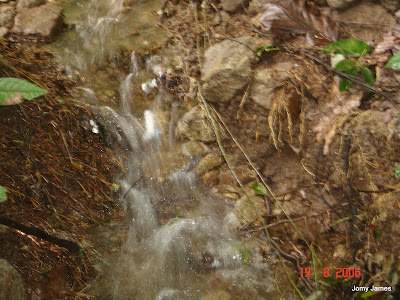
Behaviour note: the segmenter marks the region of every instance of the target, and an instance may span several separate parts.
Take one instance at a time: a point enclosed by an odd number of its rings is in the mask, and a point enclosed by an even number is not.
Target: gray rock
[[[197,106],[185,114],[178,124],[178,132],[187,138],[191,140],[196,140],[206,142],[215,142],[216,140],[215,134],[212,125],[207,117],[205,112],[201,108],[200,106]],[[220,133],[222,139],[226,138],[226,134],[221,128]]]
[[[400,10],[399,10],[395,13],[395,17],[398,19],[396,20],[400,20]]]
[[[16,7],[18,11],[19,10],[25,8],[29,8],[36,7],[42,5],[46,3],[46,0],[18,0]]]
[[[331,7],[335,9],[342,9],[348,7],[354,3],[358,1],[359,0],[327,0],[327,4]]]
[[[27,299],[27,295],[25,291],[24,284],[23,280],[21,276],[14,267],[9,264],[6,260],[0,258],[0,300],[22,300]]]
[[[225,161],[223,159],[219,154],[215,153],[210,153],[203,157],[193,170],[194,173],[199,176],[216,167],[220,165]]]
[[[381,4],[389,11],[393,13],[394,12],[400,9],[400,1],[398,0],[380,0]]]
[[[223,10],[229,12],[234,12],[240,8],[243,6],[241,5],[245,5],[247,1],[245,0],[223,0],[221,1]]]
[[[12,24],[13,24],[13,20],[16,13],[14,6],[10,5],[1,5],[0,8],[0,27],[11,28]]]
[[[230,40],[229,39],[209,47],[205,53],[205,61],[202,70],[203,94],[208,101],[215,102],[225,102],[229,101],[246,87],[250,80],[251,76],[251,64],[256,61],[255,54],[247,47],[237,42]],[[254,48],[255,44],[252,45],[250,37],[239,40],[240,42]]]
[[[21,36],[26,39],[41,40],[41,41],[50,42],[53,38],[57,30],[58,30],[63,26],[62,9],[56,6],[46,4],[38,7],[28,8],[24,8],[18,11],[16,16],[14,20],[14,26],[12,30],[12,33],[17,36]]]
[[[202,143],[197,141],[189,141],[183,144],[182,145],[182,151],[183,155],[188,156],[202,156],[206,155],[209,151],[208,147]]]
[[[256,70],[254,74],[253,82],[250,91],[250,96],[252,100],[266,109],[270,109],[274,97],[275,91],[276,86],[281,82],[286,79],[290,77],[289,71],[293,70],[293,64],[289,62],[281,62],[271,66],[265,66]]]

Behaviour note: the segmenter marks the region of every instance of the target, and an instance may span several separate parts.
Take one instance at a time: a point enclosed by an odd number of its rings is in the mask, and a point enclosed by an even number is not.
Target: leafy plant
[[[7,189],[0,185],[0,203],[7,201],[7,194],[9,191]]]
[[[41,88],[34,84],[22,79],[12,78],[7,77],[5,78],[0,78],[0,105],[18,104],[22,102],[22,98],[29,100],[39,97],[47,93],[47,91]]]
[[[353,76],[360,74],[362,78],[367,84],[372,85],[375,83],[374,77],[371,71],[367,68],[359,63],[359,61],[355,61],[352,57],[358,57],[362,56],[371,51],[371,47],[359,40],[353,39],[344,39],[330,44],[320,49],[321,50],[334,54],[334,59],[331,60],[332,66],[335,70],[340,71]],[[349,79],[345,78],[341,78],[339,84],[339,90],[344,91],[353,85],[353,81]]]
[[[385,66],[387,68],[392,68],[396,70],[400,70],[400,51],[398,51],[388,62]]]

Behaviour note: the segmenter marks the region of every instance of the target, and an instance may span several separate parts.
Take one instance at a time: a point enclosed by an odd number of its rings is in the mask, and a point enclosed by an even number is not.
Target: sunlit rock
[[[204,65],[201,71],[202,75],[201,79],[203,83],[203,93],[207,101],[216,102],[225,102],[229,101],[235,96],[244,90],[250,81],[251,77],[251,69],[252,63],[256,61],[256,56],[252,50],[251,38],[243,38],[237,41],[227,40],[214,45],[207,49],[205,53],[205,60]]]
[[[61,29],[63,22],[62,13],[62,9],[56,6],[46,4],[38,7],[29,8],[25,8],[18,11],[16,16],[14,20],[14,26],[11,32],[16,36],[26,39],[37,40],[48,42],[52,41],[57,30]]]

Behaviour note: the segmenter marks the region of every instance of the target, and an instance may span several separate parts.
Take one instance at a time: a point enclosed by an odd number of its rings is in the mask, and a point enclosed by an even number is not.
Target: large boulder
[[[242,38],[237,41],[227,40],[212,46],[205,51],[205,60],[202,72],[203,94],[208,101],[215,102],[229,102],[234,96],[243,91],[250,81],[251,77],[251,68],[252,64],[257,59],[251,48],[257,46],[252,42],[251,38]]]
[[[28,8],[24,8],[18,11],[16,16],[14,20],[14,25],[12,32],[16,38],[21,37],[25,39],[38,40],[46,42],[52,41],[56,32],[62,27],[63,23],[62,13],[62,9],[56,6],[46,4],[38,7]]]
[[[22,300],[27,299],[27,295],[25,291],[24,284],[23,280],[21,276],[14,267],[9,264],[6,260],[0,258],[0,300]]]

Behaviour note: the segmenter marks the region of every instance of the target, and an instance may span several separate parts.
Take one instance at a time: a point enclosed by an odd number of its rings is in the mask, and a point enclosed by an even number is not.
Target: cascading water
[[[140,70],[137,58],[132,50],[128,75],[118,72],[112,75],[119,83],[113,88],[118,92],[119,105],[102,104],[97,98],[96,85],[81,88],[81,97],[86,98],[98,116],[97,120],[109,134],[119,161],[123,166],[123,172],[115,181],[120,187],[121,201],[128,211],[130,220],[128,237],[118,256],[108,261],[92,292],[100,299],[266,299],[269,290],[274,289],[274,282],[266,263],[243,264],[246,254],[234,230],[236,224],[231,205],[222,199],[216,199],[204,188],[198,184],[194,174],[188,171],[192,162],[165,176],[161,170],[170,168],[170,162],[178,146],[174,142],[172,131],[177,118],[174,114],[176,105],[172,104],[170,119],[162,124],[159,112],[164,100],[162,96],[155,97],[145,109],[138,109],[137,96],[131,87],[142,84],[144,77],[138,74],[147,70]],[[112,39],[118,39],[121,27],[133,15],[121,16],[125,3],[121,0],[92,0],[80,5],[87,11],[87,18],[80,17],[80,25],[75,26],[76,34],[75,44],[61,44],[65,51],[60,54],[61,62],[72,75],[77,74],[82,78],[88,78],[97,65],[102,64],[102,58],[113,57],[115,49]],[[142,5],[160,6],[159,1],[132,1],[139,12]],[[149,69],[158,70],[152,67],[154,59],[147,60]],[[168,213],[161,211],[160,206],[171,208]],[[147,76],[158,76],[153,72],[147,72]]]

